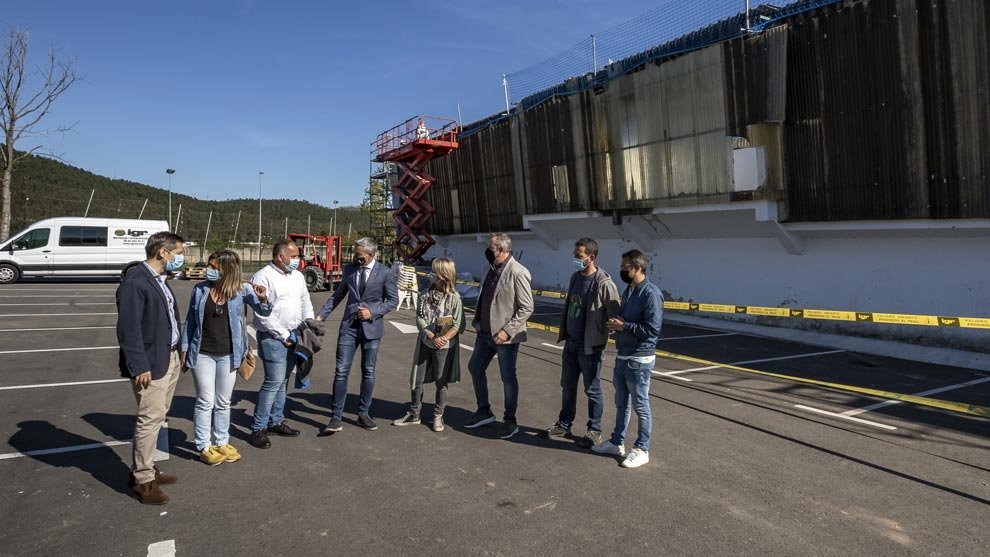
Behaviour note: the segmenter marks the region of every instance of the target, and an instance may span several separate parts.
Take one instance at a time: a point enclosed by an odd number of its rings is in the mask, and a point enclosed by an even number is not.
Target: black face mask
[[[631,283],[632,278],[629,271],[627,270],[621,270],[620,273],[620,277],[623,282],[627,284]]]
[[[496,260],[496,256],[494,252],[491,248],[487,248],[485,251],[485,256],[487,260],[490,265],[494,265]]]
[[[355,266],[362,267],[367,263],[367,260],[363,257],[359,256],[354,258],[353,263]]]

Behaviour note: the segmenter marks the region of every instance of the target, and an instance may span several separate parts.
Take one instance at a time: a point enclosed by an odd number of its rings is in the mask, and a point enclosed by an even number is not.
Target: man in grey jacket
[[[562,315],[558,342],[564,342],[561,375],[562,403],[558,421],[547,430],[548,437],[572,437],[571,428],[576,416],[578,378],[583,378],[584,391],[588,399],[588,412],[587,433],[577,441],[579,445],[589,448],[602,442],[601,421],[603,410],[603,399],[600,381],[600,374],[604,349],[608,341],[607,321],[619,314],[620,299],[616,286],[607,272],[597,266],[598,244],[590,237],[577,240],[573,253],[575,271],[571,278]]]
[[[478,409],[463,427],[474,429],[496,421],[490,405],[486,369],[497,354],[504,393],[504,419],[497,433],[500,438],[507,439],[518,433],[516,414],[519,390],[516,365],[519,344],[526,341],[526,321],[533,314],[534,304],[531,289],[531,277],[529,271],[513,258],[511,251],[511,240],[507,234],[492,234],[485,253],[489,266],[484,275],[472,326],[477,332],[473,352],[468,367],[471,374],[477,402]]]

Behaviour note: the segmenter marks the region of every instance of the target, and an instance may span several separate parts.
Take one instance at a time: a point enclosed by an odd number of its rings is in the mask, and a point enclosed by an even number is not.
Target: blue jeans
[[[651,379],[652,365],[617,359],[613,375],[613,384],[615,389],[616,417],[616,425],[611,438],[611,443],[617,446],[623,446],[630,418],[630,402],[635,410],[638,417],[638,433],[634,447],[648,452],[652,428],[652,418],[649,397],[649,390]]]
[[[200,452],[211,445],[211,422],[216,445],[221,446],[228,444],[229,440],[230,412],[230,401],[237,374],[232,366],[233,355],[213,356],[200,353],[192,372],[197,396],[194,411],[195,435],[195,446]]]
[[[342,416],[346,399],[349,376],[358,345],[361,349],[362,374],[360,390],[359,414],[369,414],[375,382],[375,371],[377,356],[381,339],[366,339],[361,326],[357,323],[339,333],[337,344],[336,363],[332,397],[332,416],[338,418]]]
[[[592,355],[585,355],[585,350],[583,344],[567,340],[565,344],[562,356],[561,382],[562,396],[562,404],[558,420],[559,426],[570,429],[576,417],[578,379],[583,377],[584,391],[588,400],[588,418],[587,426],[588,430],[601,431],[601,420],[603,412],[603,396],[600,383],[600,375],[604,346],[594,349]]]
[[[516,366],[519,344],[506,344],[496,345],[491,334],[479,332],[476,336],[473,352],[468,365],[469,371],[471,375],[479,412],[491,412],[486,369],[497,354],[499,367],[504,391],[504,420],[515,420],[518,401],[519,389]]]
[[[258,397],[252,430],[257,431],[266,429],[270,422],[273,426],[280,424],[284,419],[285,393],[289,375],[296,365],[295,351],[287,348],[281,340],[266,332],[259,331],[257,336],[259,356],[263,364],[265,376]]]

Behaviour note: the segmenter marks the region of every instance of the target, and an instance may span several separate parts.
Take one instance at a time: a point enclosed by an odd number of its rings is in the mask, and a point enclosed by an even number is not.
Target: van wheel
[[[8,264],[0,264],[0,284],[11,284],[16,282],[20,277],[20,272],[15,266]]]

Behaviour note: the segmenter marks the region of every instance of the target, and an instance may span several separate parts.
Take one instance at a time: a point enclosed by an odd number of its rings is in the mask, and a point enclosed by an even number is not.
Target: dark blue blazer
[[[340,325],[340,331],[343,331],[352,325],[357,318],[358,307],[365,307],[371,311],[371,321],[360,321],[365,340],[381,339],[384,335],[384,315],[398,308],[398,291],[396,273],[389,267],[377,261],[368,278],[363,297],[359,294],[357,268],[353,263],[346,266],[341,283],[319,313],[320,317],[325,320],[330,313],[347,297],[344,313]]]
[[[144,264],[137,264],[127,273],[116,292],[116,301],[118,316],[116,331],[119,345],[119,366],[122,377],[135,377],[143,372],[151,371],[153,380],[161,379],[167,372],[170,360],[172,330],[168,310],[167,299],[157,282],[152,271]],[[173,311],[179,327],[180,316],[176,296],[173,291]]]

